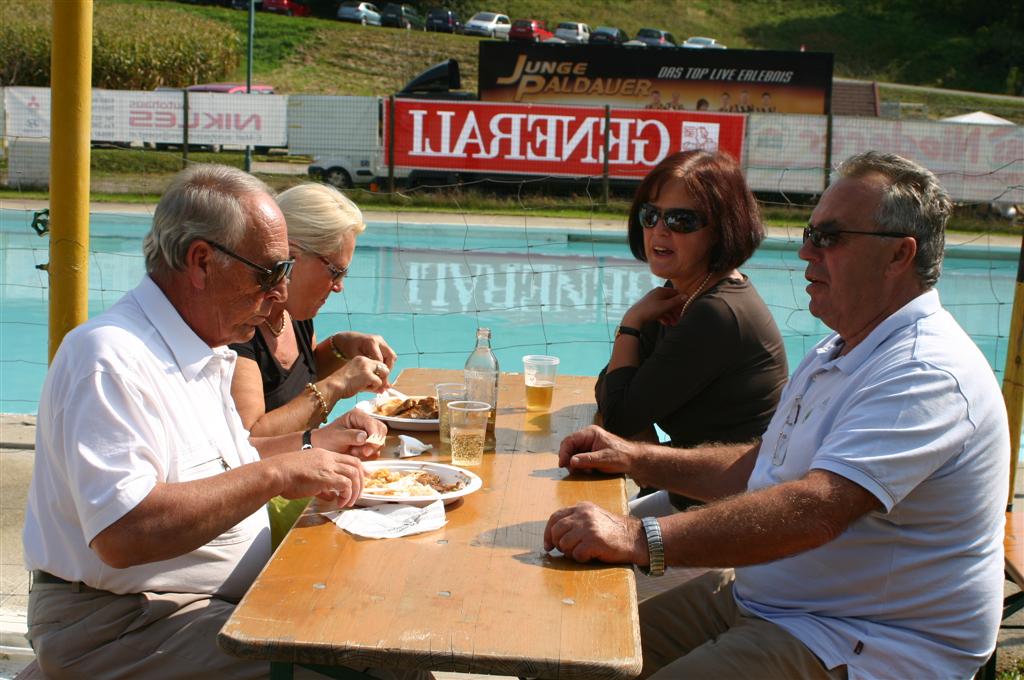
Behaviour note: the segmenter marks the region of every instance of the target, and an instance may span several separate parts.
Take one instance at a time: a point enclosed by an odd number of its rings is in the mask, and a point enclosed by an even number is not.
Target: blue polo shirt
[[[850,678],[970,677],[994,648],[1002,607],[1004,513],[1008,490],[1009,438],[1004,402],[990,366],[969,337],[941,306],[935,290],[920,295],[880,324],[865,340],[841,357],[842,341],[835,333],[818,344],[796,369],[766,432],[747,488],[754,490],[801,478],[811,469],[827,470],[857,483],[876,497],[885,510],[868,513],[827,545],[778,561],[736,570],[735,594],[740,606],[777,624],[805,643],[830,668],[846,663]]]

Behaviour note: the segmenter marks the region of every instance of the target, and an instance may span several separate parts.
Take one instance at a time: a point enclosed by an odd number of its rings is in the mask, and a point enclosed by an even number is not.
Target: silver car
[[[554,34],[557,37],[568,43],[581,44],[589,43],[591,32],[587,24],[575,22],[563,22],[558,24]]]
[[[477,12],[470,20],[465,23],[463,30],[464,34],[481,36],[508,40],[511,23],[507,15],[490,12]]]
[[[337,14],[338,20],[358,23],[365,25],[370,25],[381,26],[381,12],[373,3],[367,2],[361,2],[354,0],[348,0],[339,7]]]

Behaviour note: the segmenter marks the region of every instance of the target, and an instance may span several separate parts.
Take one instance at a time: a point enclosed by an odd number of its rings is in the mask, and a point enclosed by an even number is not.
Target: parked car
[[[474,35],[494,38],[507,39],[511,28],[511,22],[506,15],[489,12],[478,12],[464,25],[464,33],[467,35]]]
[[[590,35],[590,44],[607,44],[620,45],[630,40],[624,31],[615,27],[598,27]]]
[[[724,49],[727,47],[718,43],[715,38],[703,37],[690,37],[679,46],[681,47],[691,49]]]
[[[416,9],[409,5],[392,3],[385,6],[381,14],[381,25],[392,27],[410,29],[415,28],[421,30],[425,28],[425,20]]]
[[[545,21],[533,19],[517,19],[512,24],[508,36],[509,40],[518,40],[536,42],[540,42],[553,37],[552,32],[548,30]]]
[[[637,34],[635,39],[646,44],[647,46],[652,47],[666,48],[675,47],[677,41],[671,33],[659,29],[645,28],[641,28]]]
[[[263,10],[274,13],[283,14],[289,16],[310,16],[312,13],[311,7],[296,0],[263,0]]]
[[[563,22],[559,23],[555,31],[555,36],[560,38],[568,43],[581,44],[588,43],[591,35],[590,27],[587,24],[574,22]]]
[[[361,2],[354,0],[348,0],[342,3],[337,12],[337,17],[339,20],[363,24],[381,26],[381,12],[373,3],[367,2]]]
[[[458,33],[462,32],[463,26],[457,13],[451,10],[442,8],[434,8],[429,11],[426,18],[425,27],[427,31],[443,32],[450,33]]]

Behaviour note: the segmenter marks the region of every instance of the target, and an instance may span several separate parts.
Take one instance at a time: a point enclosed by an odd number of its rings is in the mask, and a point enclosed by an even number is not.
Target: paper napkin
[[[425,444],[416,438],[406,435],[398,435],[400,442],[397,451],[397,458],[404,458],[418,456],[434,447],[431,445]]]
[[[332,519],[339,527],[357,536],[376,539],[391,538],[427,532],[440,528],[446,524],[446,519],[443,500],[438,500],[423,508],[395,503],[389,503],[366,508],[350,509],[338,513]]]

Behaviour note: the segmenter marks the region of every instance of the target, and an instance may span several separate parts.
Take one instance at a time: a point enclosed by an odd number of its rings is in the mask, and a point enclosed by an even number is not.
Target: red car
[[[265,11],[277,13],[289,16],[311,16],[311,11],[310,7],[295,0],[263,0],[263,8]]]
[[[553,37],[553,33],[548,30],[545,21],[529,19],[518,19],[513,22],[509,34],[509,40],[519,40],[536,42],[540,42]]]

